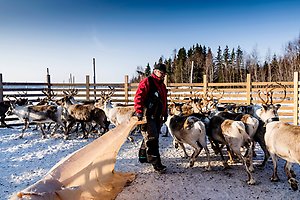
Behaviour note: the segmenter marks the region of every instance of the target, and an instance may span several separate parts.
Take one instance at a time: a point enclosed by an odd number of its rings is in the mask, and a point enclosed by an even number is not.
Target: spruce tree
[[[144,72],[145,76],[150,76],[151,74],[151,68],[149,64],[150,63],[148,63],[145,69],[145,74]]]

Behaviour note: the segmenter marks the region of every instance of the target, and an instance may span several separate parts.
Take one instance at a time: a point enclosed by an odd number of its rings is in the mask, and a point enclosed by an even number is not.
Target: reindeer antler
[[[210,92],[211,94],[211,99],[214,99],[218,101],[222,98],[224,94],[224,89],[222,92],[217,88],[212,88]],[[219,96],[215,96],[214,93],[220,93],[220,95]]]
[[[74,96],[78,94],[78,89],[72,88],[73,89],[65,90],[62,92],[67,96]]]
[[[258,96],[262,102],[263,104],[267,105],[269,101],[268,94],[268,92],[264,93],[263,94],[267,97],[266,100],[263,99],[261,95],[262,93],[262,91],[260,90],[258,90]]]
[[[56,95],[52,89],[45,89],[41,92],[44,94],[45,94],[46,98],[49,100],[53,100],[53,99],[57,94]]]
[[[273,101],[273,97],[274,91],[277,87],[273,84],[268,84],[265,89],[265,93],[264,91],[263,95],[266,96],[266,100],[263,99],[261,95],[262,94],[261,90],[258,90],[258,96],[265,105],[272,104],[274,103]],[[284,95],[281,101],[275,103],[281,103],[282,102],[283,102],[286,97],[286,86],[285,86],[282,84],[278,82],[275,83],[279,86],[279,87],[283,89]]]
[[[278,104],[284,101],[286,97],[286,86],[278,82],[276,82],[277,85],[281,88],[282,88],[284,95],[282,99],[282,100],[276,102],[276,104]],[[273,87],[271,91],[271,104],[273,104],[273,90],[275,90],[275,87]]]
[[[110,90],[109,90],[107,94],[106,91],[101,91],[100,94],[101,103],[103,103],[109,99],[110,99],[113,94],[114,94],[115,90],[115,88],[110,86],[108,86]]]

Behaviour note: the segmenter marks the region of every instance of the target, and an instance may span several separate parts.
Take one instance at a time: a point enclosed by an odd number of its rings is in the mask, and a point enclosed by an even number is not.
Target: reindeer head
[[[276,119],[277,122],[279,119],[278,110],[281,106],[280,104],[272,105],[274,104],[269,104],[267,105],[262,105],[262,108],[261,108],[257,110],[256,109],[256,114],[262,121],[267,122],[268,122],[268,120],[272,119]]]
[[[286,87],[283,85],[277,82],[275,83],[278,85],[270,84],[272,85],[267,85],[264,92],[258,91],[258,95],[262,102],[262,108],[261,108],[256,111],[256,115],[261,118],[264,122],[269,123],[267,122],[273,119],[274,119],[277,121],[279,120],[278,111],[278,110],[281,106],[279,103],[283,102],[286,97]],[[283,94],[283,98],[279,100],[277,97],[277,102],[273,96],[276,89],[278,89],[282,90]]]
[[[100,97],[97,101],[98,105],[101,106],[105,106],[107,104],[111,104],[111,98],[113,95],[115,91],[115,88],[108,86],[109,88],[108,92],[107,90],[105,90],[101,91],[100,96]]]
[[[200,113],[205,114],[210,112],[216,109],[216,106],[221,98],[223,97],[224,91],[222,92],[215,88],[211,88],[204,94],[203,94],[201,98],[196,102],[195,101],[196,106]]]
[[[9,101],[10,105],[6,113],[4,114],[9,115],[15,114],[14,113],[14,109],[18,106],[25,106],[29,104],[29,102],[27,98],[18,98],[14,96],[15,100],[11,100],[7,95],[6,97]]]
[[[176,102],[171,102],[168,107],[169,115],[180,115],[182,112],[182,105],[184,104]]]

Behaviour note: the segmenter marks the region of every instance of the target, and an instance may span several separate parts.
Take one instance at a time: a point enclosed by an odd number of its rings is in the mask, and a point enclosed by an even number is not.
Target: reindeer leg
[[[253,177],[251,172],[248,166],[247,159],[246,159],[241,155],[243,154],[240,154],[237,156],[241,158],[239,159],[242,159],[244,166],[245,166],[248,177],[248,179],[247,183],[250,185],[254,185],[256,182]]]
[[[227,161],[224,157],[222,150],[218,143],[216,143],[216,147],[220,154],[221,158],[223,162],[224,169],[226,169],[230,168],[230,167],[227,162]]]
[[[1,116],[1,121],[0,119],[1,123],[1,126],[9,128],[13,128],[5,122],[5,116]]]
[[[248,163],[250,172],[254,172],[253,161],[253,153],[256,153],[254,152],[254,148],[255,142],[254,144],[253,140],[248,148],[248,154],[246,154],[246,158],[248,162],[246,163]]]
[[[185,158],[188,158],[189,157],[186,151],[184,144],[181,142],[177,141],[177,145],[178,143],[179,145],[182,149],[184,152]]]
[[[198,145],[201,149],[199,153],[200,153],[203,148],[204,148],[204,149],[206,153],[208,164],[206,167],[206,169],[210,171],[211,170],[210,157],[209,148],[208,150],[206,139],[204,138],[205,139],[200,139],[199,142],[197,142]]]
[[[37,125],[40,127],[42,134],[42,138],[45,139],[46,137],[46,135],[44,129],[44,125],[46,124],[42,124],[38,123]]]
[[[56,123],[54,126],[51,132],[50,136],[51,135],[51,137],[54,136],[55,132],[56,132],[59,126],[59,124]],[[48,128],[49,128],[49,127]],[[49,130],[49,129],[48,129]]]
[[[236,157],[234,153],[230,147],[228,146],[230,145],[226,145],[227,151],[229,158],[228,162],[231,164],[235,163],[234,158]]]
[[[19,138],[23,138],[24,133],[27,128],[28,128],[29,124],[28,119],[25,119],[24,122],[24,126],[20,135]]]
[[[211,139],[209,139],[211,146],[211,147],[216,155],[219,153],[220,153],[220,148],[216,146],[219,146]]]
[[[50,131],[52,123],[53,122],[50,122],[47,127],[47,131]],[[55,124],[55,126],[56,126],[56,125]]]
[[[255,151],[255,146],[256,144],[254,140],[253,142],[252,153],[253,157],[257,157],[257,155]]]
[[[273,163],[273,173],[271,179],[272,182],[277,182],[279,179],[277,171],[277,163],[278,159],[276,155],[272,153],[270,153]]]
[[[254,172],[253,161],[254,146],[255,144],[253,140],[251,140],[251,142],[249,146],[247,147],[245,155],[242,157],[246,158],[247,164],[249,168],[250,172]]]
[[[83,122],[81,122],[81,124],[83,132],[83,138],[86,139],[88,138],[88,131],[86,129],[86,124]]]
[[[73,126],[75,123],[75,121],[71,121],[67,126],[65,130],[64,136],[65,134],[64,139],[69,139],[69,136],[70,130]]]
[[[256,182],[253,177],[248,165],[247,159],[244,157],[240,151],[240,147],[236,147],[238,148],[232,149],[233,151],[237,156],[241,161],[242,159],[243,164],[245,167],[248,177],[247,184],[252,185],[254,185]],[[253,142],[251,146],[250,144],[250,150],[249,148],[250,154],[249,152],[250,156],[250,159],[252,159],[252,154],[251,149],[253,144]]]
[[[284,168],[285,171],[288,178],[288,182],[293,190],[295,191],[298,190],[298,182],[294,177],[295,175],[293,171],[291,170],[292,164],[291,162],[286,161]]]
[[[210,171],[211,169],[210,158],[210,154],[209,150],[207,146],[205,146],[204,149],[206,153],[207,157],[208,164],[206,168],[206,169]]]
[[[270,157],[270,154],[268,150],[267,149],[264,138],[265,128],[260,125],[259,126],[259,130],[258,128],[257,133],[254,137],[254,140],[259,143],[260,146],[264,153],[264,158],[263,162],[259,165],[257,166],[262,169],[265,167],[265,166],[267,162]]]
[[[191,156],[189,164],[190,164],[190,167],[193,167],[194,166],[194,162],[195,162],[197,157],[201,151],[203,149],[195,145],[194,149],[195,147],[195,149],[192,155]]]

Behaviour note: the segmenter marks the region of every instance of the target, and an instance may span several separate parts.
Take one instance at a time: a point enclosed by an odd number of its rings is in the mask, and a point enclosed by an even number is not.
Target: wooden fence
[[[27,98],[34,102],[39,98],[44,98],[45,96],[42,91],[45,89],[50,89],[54,91],[57,98],[63,97],[63,91],[71,89],[77,89],[78,91],[77,100],[93,100],[100,97],[101,92],[107,92],[111,89],[109,87],[115,88],[115,92],[112,97],[113,102],[128,104],[133,104],[134,95],[138,85],[138,83],[130,83],[127,74],[125,77],[123,83],[98,83],[94,84],[90,82],[90,77],[86,75],[86,79],[85,83],[51,83],[50,79],[50,75],[47,75],[47,80],[43,83],[11,82],[3,82],[2,75],[0,73],[0,102],[7,97],[11,98],[14,96]],[[192,97],[196,94],[204,94],[212,88],[216,88],[224,93],[219,101],[222,103],[228,103],[245,104],[245,105],[261,103],[261,102],[258,96],[258,91],[264,89],[267,85],[275,83],[269,82],[251,82],[251,77],[248,73],[246,82],[230,83],[208,83],[205,74],[203,78],[204,82],[202,83],[166,83],[168,90],[168,100],[173,99],[179,96],[182,97]],[[281,120],[287,122],[299,125],[299,84],[298,72],[294,72],[294,80],[290,82],[280,82],[280,84],[285,85],[287,89],[287,95],[285,100],[281,103],[282,107],[279,109],[279,113]],[[283,96],[281,91],[274,91],[274,98],[275,100]],[[221,94],[215,91],[214,95],[218,98]]]

